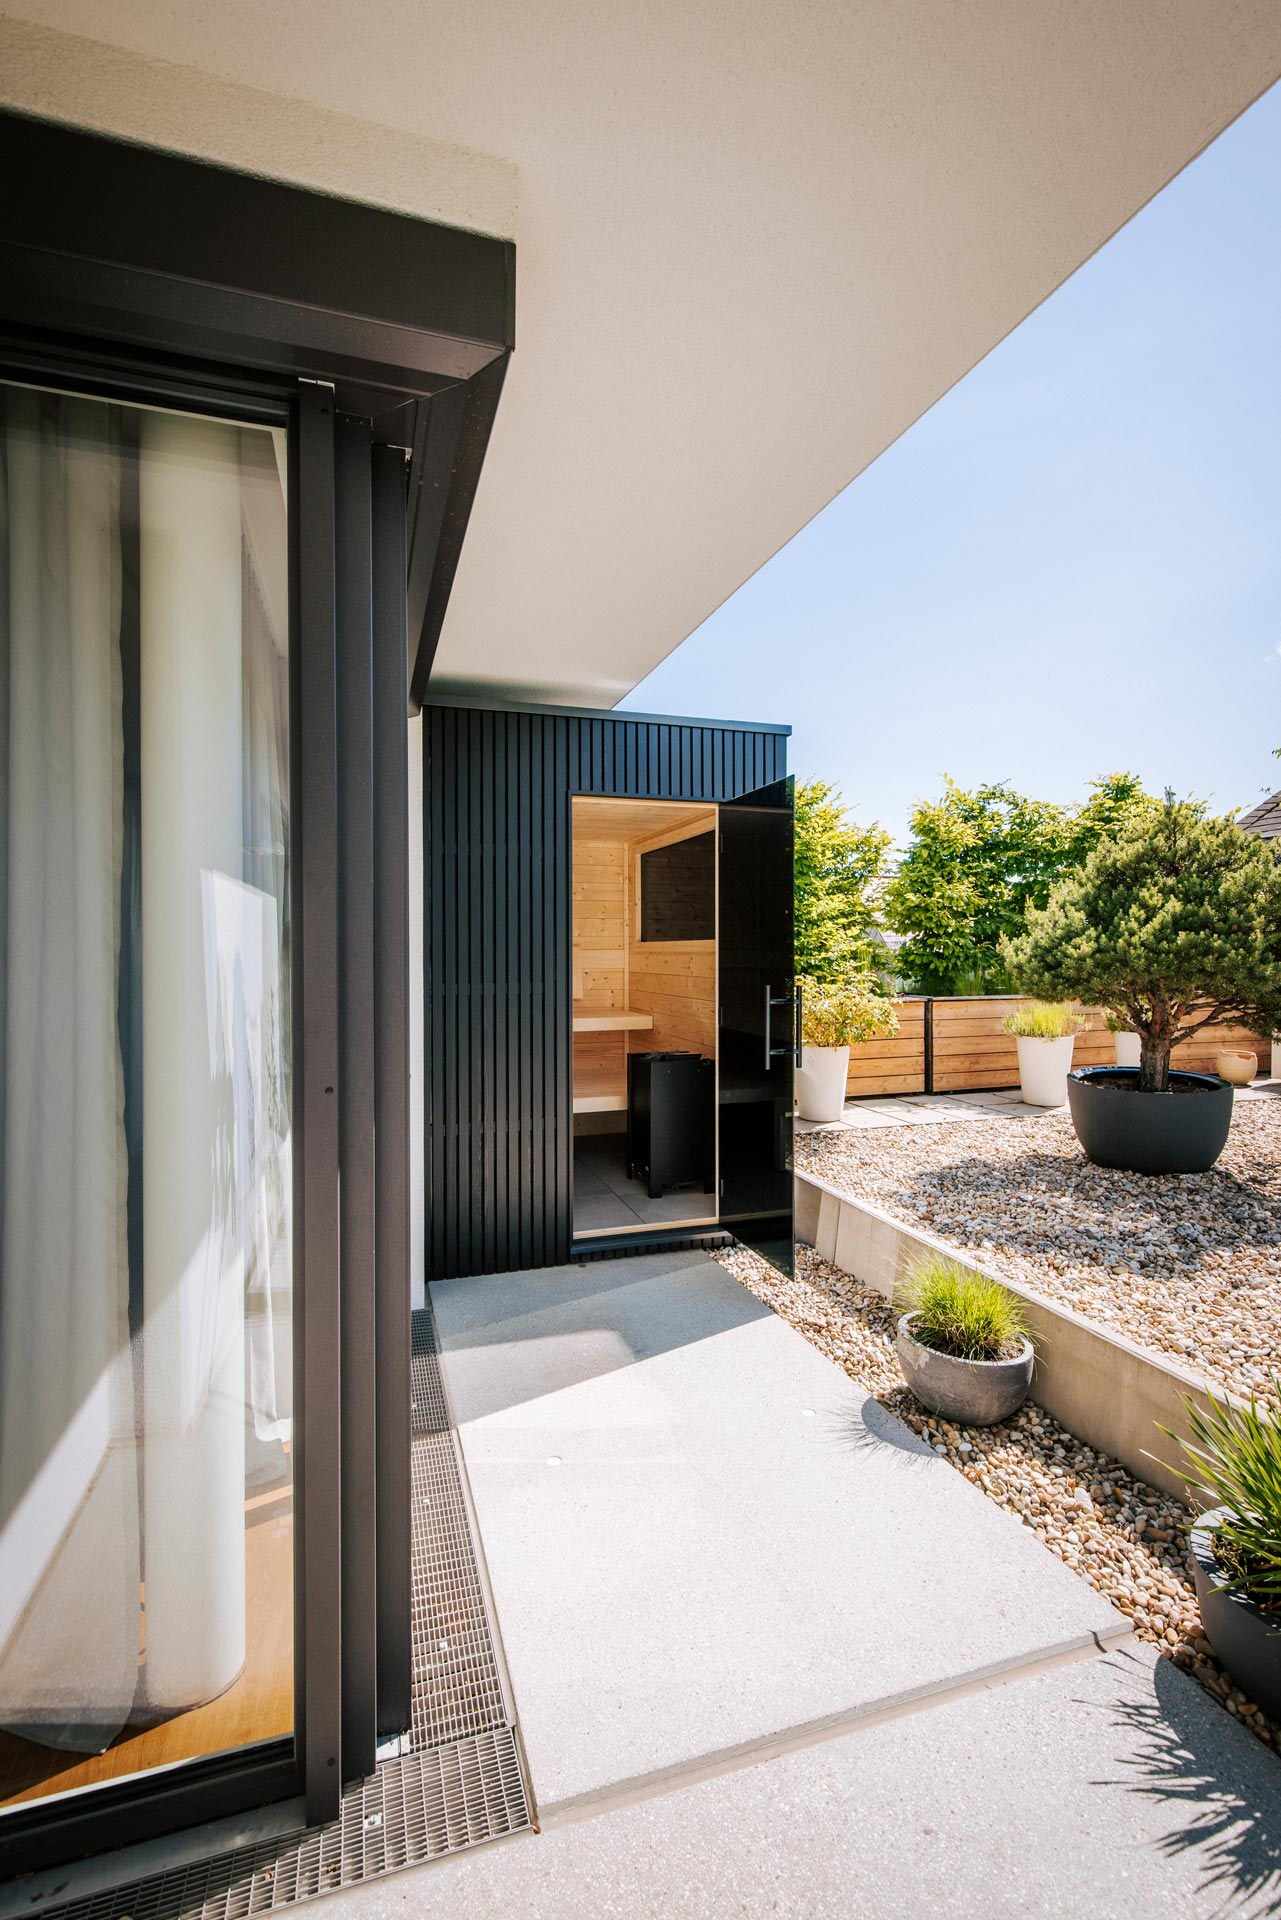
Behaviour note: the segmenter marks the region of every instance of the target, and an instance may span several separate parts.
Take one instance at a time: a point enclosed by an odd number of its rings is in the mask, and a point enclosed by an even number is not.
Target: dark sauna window
[[[641,942],[682,941],[712,939],[715,933],[715,860],[714,833],[709,831],[645,853],[641,857]]]

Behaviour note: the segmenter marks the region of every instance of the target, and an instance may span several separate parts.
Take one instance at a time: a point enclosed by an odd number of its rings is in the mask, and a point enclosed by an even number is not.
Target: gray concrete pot
[[[1244,1594],[1219,1591],[1226,1574],[1214,1555],[1213,1534],[1218,1523],[1228,1515],[1222,1507],[1203,1514],[1191,1535],[1195,1587],[1205,1632],[1222,1664],[1246,1695],[1275,1720],[1281,1720],[1281,1622],[1269,1618]]]
[[[960,1359],[921,1344],[911,1336],[910,1327],[916,1315],[910,1312],[899,1318],[895,1348],[906,1384],[923,1407],[945,1418],[965,1425],[989,1426],[1010,1418],[1027,1398],[1033,1376],[1034,1354],[1030,1341],[1024,1340],[1022,1353],[1011,1359],[990,1362]]]

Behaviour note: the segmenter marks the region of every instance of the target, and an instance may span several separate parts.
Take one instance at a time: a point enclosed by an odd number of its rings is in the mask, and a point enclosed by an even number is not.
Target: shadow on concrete
[[[1218,1911],[1235,1916],[1261,1916],[1281,1913],[1281,1764],[1205,1692],[1164,1658],[1157,1661],[1148,1686],[1146,1669],[1123,1649],[1107,1656],[1107,1665],[1135,1682],[1135,1695],[1098,1708],[1124,1736],[1125,1751],[1115,1777],[1092,1783],[1101,1787],[1120,1786],[1169,1810],[1176,1821],[1157,1843],[1165,1857],[1192,1856],[1202,1873],[1200,1892],[1219,1901]]]
[[[460,1424],[506,1409],[771,1316],[771,1311],[716,1262],[696,1251],[673,1251],[577,1265],[433,1283],[431,1291],[456,1419]]]

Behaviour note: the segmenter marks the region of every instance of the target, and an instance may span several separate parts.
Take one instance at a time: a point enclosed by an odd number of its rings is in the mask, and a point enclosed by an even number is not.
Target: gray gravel
[[[1238,1101],[1227,1146],[1216,1167],[1206,1174],[1153,1178],[1098,1168],[1085,1161],[1066,1114],[818,1133],[796,1139],[796,1167],[980,1257],[983,1264],[1192,1367],[1212,1383],[1270,1399],[1281,1364],[1281,1099]]]
[[[1281,1753],[1281,1729],[1248,1700],[1218,1663],[1203,1633],[1193,1585],[1183,1507],[1129,1474],[1119,1463],[1083,1444],[1030,1402],[1012,1420],[988,1429],[962,1429],[925,1413],[904,1385],[893,1348],[896,1315],[884,1299],[800,1246],[795,1277],[786,1278],[757,1255],[738,1245],[715,1256],[736,1278],[932,1445],[990,1498],[1018,1516],[1053,1552],[1133,1621],[1135,1631],[1197,1680],[1274,1752]]]

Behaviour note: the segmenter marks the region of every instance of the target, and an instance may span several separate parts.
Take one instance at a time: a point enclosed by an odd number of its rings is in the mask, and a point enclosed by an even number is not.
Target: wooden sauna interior
[[[614,1217],[603,1203],[591,1209],[579,1187],[595,1185],[594,1174],[613,1179],[602,1136],[613,1136],[620,1164],[627,1121],[627,1057],[630,1052],[675,1051],[716,1059],[715,843],[717,808],[703,804],[575,797],[572,802],[572,965],[573,1097],[576,1189],[575,1232],[624,1231],[637,1225],[702,1223],[715,1217],[714,1195],[688,1192],[649,1204],[630,1190],[620,1196],[636,1218]],[[643,879],[644,855],[707,835],[706,938],[653,938],[654,926],[645,927]]]

